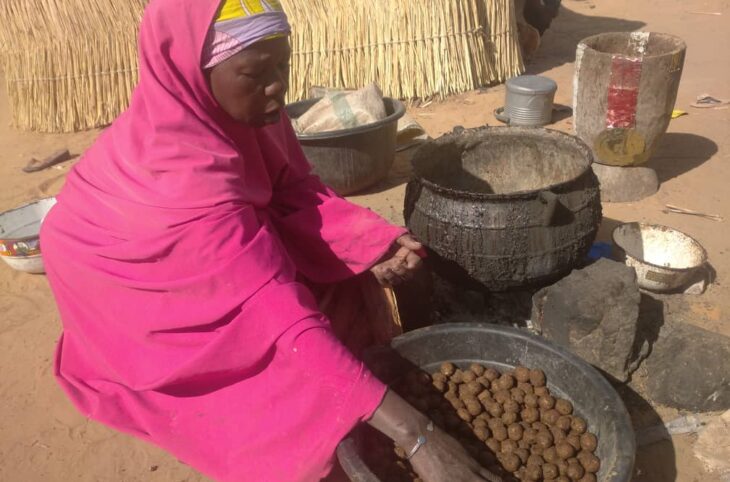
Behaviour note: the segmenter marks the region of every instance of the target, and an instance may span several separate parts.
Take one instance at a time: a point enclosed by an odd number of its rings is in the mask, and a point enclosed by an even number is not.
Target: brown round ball
[[[542,370],[538,369],[532,369],[529,376],[531,384],[536,387],[540,387],[545,386],[546,380],[545,374]]]
[[[543,456],[535,454],[533,454],[529,456],[527,463],[529,465],[543,465],[545,462]]]
[[[469,383],[475,381],[477,377],[475,373],[471,371],[463,371],[461,379],[462,383]]]
[[[434,380],[432,384],[435,389],[439,392],[441,393],[445,393],[448,389],[448,385],[444,382],[439,380]]]
[[[566,473],[567,475],[568,464],[566,460],[559,459],[555,464],[558,468],[559,472],[561,476],[567,476]]]
[[[501,376],[497,382],[501,390],[509,390],[515,386],[515,381],[513,376],[505,373]]]
[[[490,418],[487,422],[489,428],[493,431],[498,427],[504,427],[506,428],[500,418]]]
[[[579,451],[582,447],[580,442],[580,438],[577,434],[573,434],[571,433],[566,437],[566,441],[577,451]]]
[[[473,431],[474,435],[481,441],[484,442],[488,439],[490,438],[491,433],[489,429],[485,426],[476,426]]]
[[[526,407],[535,408],[539,407],[538,403],[539,399],[535,394],[531,393],[526,393],[528,394],[525,394],[523,402]]]
[[[508,390],[500,390],[494,393],[494,400],[501,404],[505,404],[507,401],[511,400],[511,396]]]
[[[501,453],[514,453],[519,448],[517,444],[514,440],[508,439],[505,440],[501,442],[501,447],[500,449]]]
[[[520,389],[515,387],[510,390],[511,399],[519,404],[525,403],[524,402],[525,393]]]
[[[499,372],[492,368],[486,368],[486,369],[483,375],[486,378],[491,382],[499,378]]]
[[[572,414],[573,410],[572,403],[567,400],[562,399],[558,399],[555,404],[555,409],[562,415],[568,415]]]
[[[530,444],[523,439],[518,441],[518,445],[521,449],[522,448],[529,450],[531,448],[531,444]]]
[[[493,436],[497,441],[501,442],[507,439],[508,438],[507,429],[502,425],[503,426],[499,426],[492,428]]]
[[[543,453],[543,456],[544,460],[548,463],[554,463],[560,458],[557,456],[557,452],[555,446],[550,446],[552,447],[548,447]]]
[[[459,410],[460,409],[465,408],[464,402],[460,399],[455,397],[450,397],[447,399],[451,405],[455,410]]]
[[[491,384],[487,378],[483,376],[479,376],[475,381],[479,383],[482,387],[487,388],[488,388],[492,385]]]
[[[504,412],[502,405],[496,402],[495,402],[488,404],[487,409],[488,413],[493,417],[501,417]]]
[[[595,475],[591,473],[587,473],[577,482],[597,482],[597,479]]]
[[[555,482],[571,482],[571,481],[567,476],[563,475],[562,475],[555,479]],[[567,472],[567,469],[566,470]]]
[[[483,412],[483,408],[481,404],[475,399],[474,400],[470,400],[465,403],[467,411],[473,416],[477,416]]]
[[[507,412],[518,413],[520,410],[520,405],[515,401],[511,399],[504,402],[503,407],[506,413]]]
[[[445,362],[441,364],[439,372],[446,376],[450,376],[455,372],[456,368],[454,364],[450,362]]]
[[[538,421],[531,423],[531,427],[539,432],[542,431],[547,431],[549,430],[547,426],[543,423]]]
[[[521,461],[517,455],[513,453],[507,454],[500,454],[499,458],[502,465],[505,470],[512,473],[517,471],[521,465]]]
[[[574,463],[568,462],[567,476],[574,480],[578,480],[582,478],[585,474],[585,470],[578,462]]]
[[[440,381],[445,383],[448,382],[448,376],[443,373],[439,371],[431,375],[432,382],[433,381]]]
[[[532,455],[538,455],[542,456],[544,453],[545,448],[541,446],[538,444],[534,444],[531,448],[530,450]]]
[[[515,379],[519,382],[530,382],[530,370],[523,366],[517,366],[514,370],[514,375]]]
[[[488,389],[484,389],[478,394],[477,395],[477,399],[481,402],[483,403],[487,401],[493,401],[493,399],[491,393]]]
[[[544,449],[546,449],[554,444],[552,435],[547,431],[542,431],[537,434],[536,439],[536,444],[540,446]]]
[[[518,443],[518,448],[514,453],[519,457],[522,464],[526,463],[530,455],[530,453],[527,449],[523,447],[519,447]]]
[[[480,427],[483,428],[488,428],[487,421],[484,419],[478,416],[473,420],[473,425],[474,429],[476,429]]]
[[[549,391],[547,387],[541,386],[543,387],[534,387],[534,392],[538,397],[550,395]]]
[[[483,375],[485,371],[485,367],[477,363],[472,363],[469,368],[474,374],[478,377]]]
[[[450,376],[450,381],[454,383],[458,384],[462,383],[463,379],[463,372],[459,369],[457,368]]]
[[[549,395],[544,395],[546,396],[540,396],[538,400],[539,408],[543,410],[549,410],[554,408],[556,402],[555,398]]]
[[[594,455],[588,452],[581,452],[578,456],[578,460],[587,473],[597,473],[600,469],[600,460]]]
[[[500,441],[499,441],[494,438],[490,438],[486,441],[485,445],[494,453],[499,453],[500,449],[501,449],[501,445]]]
[[[543,476],[545,480],[549,480],[556,479],[559,475],[559,471],[556,465],[551,463],[547,463],[542,466]]]
[[[555,409],[547,410],[542,412],[541,420],[546,424],[551,426],[555,425],[561,414]]]
[[[518,382],[517,387],[521,390],[526,394],[534,394],[534,387],[528,382]]]
[[[581,448],[591,453],[595,451],[597,447],[597,439],[595,435],[591,433],[585,433],[580,436],[579,440]]]
[[[484,388],[480,383],[475,380],[471,382],[470,382],[465,385],[466,388],[466,392],[474,396],[481,392]]]
[[[457,411],[457,416],[462,420],[466,422],[470,422],[473,420],[473,416],[470,414],[466,408],[459,408]]]
[[[543,476],[542,465],[536,465],[528,463],[525,473],[525,480],[532,481],[537,481],[541,480]]]
[[[573,446],[566,442],[561,442],[556,445],[556,452],[558,457],[563,460],[567,460],[575,455],[575,450]]]
[[[522,439],[524,431],[522,426],[518,424],[514,423],[507,427],[508,432],[508,436],[511,440],[518,441]]]
[[[522,439],[531,444],[536,440],[537,435],[537,431],[531,428],[528,428],[523,430],[523,434]]]
[[[519,421],[519,416],[517,413],[513,412],[505,412],[501,417],[502,422],[506,425],[509,426],[509,425],[514,424]]]
[[[564,431],[557,427],[550,427],[550,431],[553,436],[555,443],[557,443],[565,440],[567,435]]]
[[[566,415],[561,415],[558,419],[555,424],[556,427],[564,431],[568,431],[571,429],[571,425],[572,421],[571,417]]]
[[[539,418],[540,415],[538,410],[533,407],[527,407],[520,413],[522,420],[523,420],[529,423],[536,422]]]
[[[579,435],[585,433],[587,429],[587,423],[584,419],[580,417],[574,416],[571,420],[571,430]]]

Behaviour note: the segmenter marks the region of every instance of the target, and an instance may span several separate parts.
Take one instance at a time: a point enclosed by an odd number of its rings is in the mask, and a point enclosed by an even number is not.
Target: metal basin
[[[663,292],[672,291],[682,288],[692,279],[707,261],[707,252],[700,243],[685,233],[667,226],[637,223],[627,223],[619,226],[613,231],[613,241],[625,263],[636,269],[639,286],[650,291]]]
[[[52,197],[34,202],[0,214],[0,258],[16,270],[32,273],[44,273],[44,268],[41,253],[39,234],[42,221],[56,202],[56,198]]]
[[[540,337],[513,328],[489,324],[455,323],[419,329],[395,338],[391,344],[392,350],[376,349],[367,354],[366,358],[374,360],[370,365],[380,378],[389,381],[405,370],[398,367],[405,362],[431,372],[437,370],[441,363],[450,361],[463,368],[475,362],[501,370],[511,369],[519,365],[541,368],[546,373],[549,389],[558,396],[572,401],[576,412],[588,422],[588,429],[599,437],[596,455],[602,460],[598,480],[602,482],[628,482],[632,475],[635,453],[634,433],[626,408],[617,393],[599,372],[580,358]],[[380,482],[364,462],[360,454],[363,434],[357,430],[340,445],[337,452],[340,464],[353,482]]]

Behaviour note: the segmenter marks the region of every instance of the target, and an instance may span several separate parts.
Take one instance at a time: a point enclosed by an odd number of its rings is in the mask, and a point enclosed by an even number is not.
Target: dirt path
[[[679,35],[688,43],[688,56],[676,106],[691,113],[673,121],[654,161],[663,183],[659,194],[640,203],[604,206],[606,219],[600,236],[605,240],[617,222],[637,220],[670,224],[691,234],[705,244],[719,279],[702,297],[677,297],[669,308],[685,313],[685,320],[730,336],[730,325],[726,321],[730,308],[726,278],[730,275],[730,250],[727,239],[730,216],[730,190],[726,185],[730,176],[730,110],[695,110],[688,107],[697,94],[708,92],[720,97],[730,97],[730,4],[722,0],[641,0],[564,0],[562,13],[546,36],[529,73],[546,73],[560,84],[556,102],[571,104],[573,59],[576,42],[589,34],[615,30],[656,30]],[[145,481],[172,482],[205,480],[164,452],[82,418],[68,403],[52,378],[52,357],[60,322],[45,277],[20,274],[0,265],[0,480],[9,482],[102,481]],[[98,131],[67,135],[45,135],[13,131],[7,127],[8,107],[4,92],[0,92],[0,210],[58,192],[72,161],[40,173],[24,174],[20,170],[31,155],[42,155],[64,146],[78,155],[98,136]],[[502,86],[481,93],[473,92],[411,111],[433,137],[459,125],[467,127],[496,123],[491,112],[500,105],[504,94]],[[636,481],[715,481],[692,455],[693,436],[683,436],[639,451]],[[352,198],[401,223],[403,184],[409,174],[407,155],[401,156],[387,181],[374,192]],[[723,223],[661,212],[666,203],[725,216]],[[570,119],[563,119],[554,127],[570,131]],[[658,408],[664,418],[676,417],[676,412]],[[687,12],[721,12],[720,16]]]

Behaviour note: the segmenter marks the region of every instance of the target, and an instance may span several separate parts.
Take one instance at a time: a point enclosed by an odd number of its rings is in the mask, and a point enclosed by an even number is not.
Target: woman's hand
[[[399,284],[412,278],[415,271],[422,265],[422,260],[418,252],[424,249],[423,245],[419,242],[410,234],[406,234],[397,239],[392,250],[378,263],[370,269],[380,284],[384,286],[394,286]]]
[[[412,466],[424,482],[501,482],[502,479],[483,468],[469,456],[465,449],[453,438],[429,422],[426,416],[419,412],[393,391],[388,390],[382,403],[368,423],[383,433],[408,452],[415,444],[419,435],[425,436],[426,441],[410,459]]]
[[[456,440],[435,426],[433,431],[426,434],[426,444],[422,446],[410,460],[412,467],[425,482],[443,482],[447,481],[460,482],[499,482],[503,480],[478,464]]]

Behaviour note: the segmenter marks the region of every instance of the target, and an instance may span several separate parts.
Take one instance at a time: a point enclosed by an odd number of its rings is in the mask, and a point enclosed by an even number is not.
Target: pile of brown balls
[[[594,453],[597,447],[597,436],[587,431],[587,421],[573,413],[572,402],[552,396],[547,387],[545,373],[541,370],[521,367],[502,373],[475,363],[465,370],[461,370],[451,363],[443,363],[438,372],[431,375],[422,371],[412,371],[393,388],[413,405],[430,417],[435,424],[457,438],[473,457],[485,467],[509,480],[571,482],[594,482],[601,463]],[[405,450],[391,445],[387,453],[372,451],[368,461],[382,480],[389,482],[419,481],[405,460]]]

